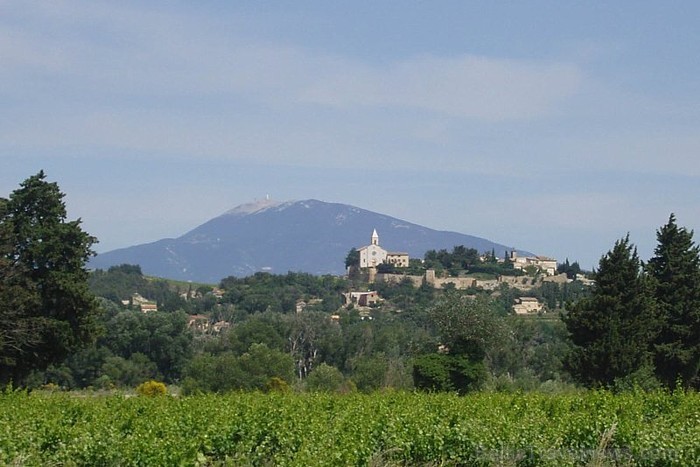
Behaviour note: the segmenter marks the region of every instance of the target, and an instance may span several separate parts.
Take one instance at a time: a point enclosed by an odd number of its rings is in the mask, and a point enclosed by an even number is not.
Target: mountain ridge
[[[261,271],[283,274],[289,271],[317,274],[343,274],[345,256],[349,250],[369,244],[372,231],[377,228],[381,245],[388,250],[407,252],[412,258],[422,258],[425,252],[431,249],[451,249],[458,244],[484,252],[495,250],[499,256],[513,248],[480,237],[448,231],[440,231],[347,204],[325,202],[314,199],[281,202],[265,199],[239,205],[175,238],[169,238],[101,253],[90,261],[90,268],[105,268],[120,264],[139,264],[145,274],[173,279],[215,283],[228,276],[245,276]]]

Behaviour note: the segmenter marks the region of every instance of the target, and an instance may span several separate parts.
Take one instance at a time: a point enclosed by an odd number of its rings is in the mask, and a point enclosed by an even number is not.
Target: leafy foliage
[[[352,248],[348,253],[345,260],[345,267],[348,268],[354,267],[358,267],[360,263],[360,255],[359,251],[355,248]]]
[[[7,200],[0,201],[0,382],[11,379],[20,383],[32,369],[41,369],[62,360],[72,352],[93,341],[98,331],[96,321],[99,305],[88,289],[85,265],[92,253],[91,247],[96,240],[81,229],[80,220],[68,221],[63,195],[56,183],[47,182],[44,172],[40,172],[20,184],[20,188],[14,191]]]
[[[452,392],[462,394],[479,389],[486,378],[486,369],[482,361],[474,360],[463,355],[453,354],[441,354],[435,353],[418,356],[413,363],[413,377],[416,388],[429,391]]]
[[[569,337],[566,327],[560,319],[543,319],[536,317],[509,316],[505,319],[507,328],[507,332],[497,349],[490,353],[487,359],[487,366],[490,370],[497,388],[501,390],[517,389],[522,390],[534,390],[540,388],[543,383],[548,382],[570,383],[569,376],[564,369],[564,360],[570,348]]]
[[[159,373],[166,381],[171,382],[179,378],[187,361],[191,356],[192,350],[191,346],[192,338],[187,329],[187,318],[184,312],[169,313],[161,312],[144,313],[129,311],[122,311],[107,322],[107,330],[105,336],[98,341],[114,354],[127,359],[131,359],[137,354],[141,354],[156,365]]]
[[[512,276],[523,275],[522,271],[513,268],[513,263],[507,260],[503,262],[498,262],[494,251],[489,252],[482,256],[476,249],[466,247],[462,245],[457,245],[450,253],[446,249],[436,250],[430,250],[425,253],[423,265],[425,269],[433,269],[437,271],[445,271],[452,276],[458,276],[461,272],[478,273],[485,273],[493,276],[502,275]]]
[[[236,390],[265,390],[270,388],[272,378],[278,378],[288,383],[294,380],[294,363],[288,354],[269,348],[263,344],[253,344],[245,354],[237,356],[230,352],[214,355],[201,354],[194,357],[186,368],[183,384],[183,391],[187,394],[202,392],[217,392],[221,393]]]
[[[167,388],[165,384],[158,381],[150,380],[144,382],[136,387],[136,393],[142,396],[147,396],[151,397],[158,396],[162,396],[167,394]]]
[[[188,311],[191,305],[181,295],[190,295],[193,287],[191,283],[181,287],[173,286],[173,282],[162,279],[150,278],[143,275],[140,266],[136,265],[123,264],[118,266],[112,266],[107,271],[99,270],[93,271],[89,277],[90,289],[97,295],[119,304],[123,301],[131,301],[132,296],[136,293],[149,300],[158,303],[158,310],[171,312],[181,310]]]
[[[306,384],[309,391],[316,392],[346,392],[348,388],[345,378],[341,372],[336,368],[327,364],[323,363],[313,369],[306,379]]]
[[[358,357],[352,361],[352,377],[357,389],[364,392],[371,392],[390,385],[387,380],[390,366],[392,360],[382,353],[370,356]]]
[[[251,276],[244,278],[229,277],[222,280],[220,285],[226,292],[221,302],[231,304],[249,313],[269,311],[284,313],[291,313],[296,311],[296,305],[299,300],[314,298],[321,299],[321,311],[334,311],[341,305],[340,294],[347,289],[347,284],[344,279],[328,275],[317,277],[310,274],[290,272],[286,275],[275,275],[267,273],[257,273]]]
[[[570,263],[568,258],[566,258],[564,263],[559,264],[557,267],[558,274],[565,273],[569,279],[575,279],[577,275],[583,273],[583,271],[580,266],[578,262],[574,261],[573,263]]]
[[[504,339],[506,330],[503,318],[498,312],[492,299],[483,295],[474,297],[448,291],[429,312],[437,328],[443,344],[449,348],[449,352],[466,355],[478,359],[482,358],[499,345]]]
[[[478,389],[486,378],[485,357],[493,351],[503,339],[505,329],[503,319],[498,315],[493,301],[486,297],[471,297],[448,291],[429,313],[442,340],[442,352],[418,356],[414,361],[413,377],[416,387],[436,391],[455,391],[462,393]]]

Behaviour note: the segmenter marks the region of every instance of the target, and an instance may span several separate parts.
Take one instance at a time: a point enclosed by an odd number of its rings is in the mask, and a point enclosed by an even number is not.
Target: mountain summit
[[[244,215],[253,214],[261,211],[268,208],[277,206],[284,203],[267,199],[261,200],[256,200],[252,202],[243,204],[236,207],[223,214],[225,215]]]
[[[449,249],[459,244],[483,252],[494,250],[500,257],[509,247],[481,238],[454,232],[438,231],[391,217],[348,205],[311,200],[279,202],[266,199],[241,205],[195,228],[180,237],[114,250],[97,255],[90,263],[91,268],[105,268],[120,264],[139,264],[145,274],[172,279],[211,283],[216,283],[226,276],[245,276],[260,271],[282,274],[292,271],[316,274],[343,274],[345,258],[349,250],[369,244],[374,228],[378,232],[383,247],[389,250],[407,252],[412,258],[422,258],[427,250]]]

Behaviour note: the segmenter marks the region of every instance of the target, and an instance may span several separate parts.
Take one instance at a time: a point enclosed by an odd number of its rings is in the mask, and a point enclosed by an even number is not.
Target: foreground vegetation
[[[76,393],[7,392],[0,396],[0,465],[444,465],[696,465],[700,464],[700,396],[693,392],[613,393],[592,391],[552,395],[537,393],[477,393],[462,397],[447,393],[438,394],[395,392],[341,395],[325,393],[236,393],[182,397],[126,397],[122,395],[81,397]]]

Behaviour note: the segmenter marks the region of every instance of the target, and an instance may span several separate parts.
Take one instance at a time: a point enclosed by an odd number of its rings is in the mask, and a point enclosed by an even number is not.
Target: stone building
[[[539,302],[537,298],[531,297],[522,297],[515,299],[515,304],[513,305],[513,309],[516,314],[535,314],[544,311],[544,306]]]
[[[375,268],[381,264],[392,264],[398,267],[408,267],[409,263],[409,254],[401,252],[390,252],[382,248],[379,244],[379,237],[375,228],[371,237],[371,241],[370,245],[364,246],[358,249],[359,257],[359,264],[360,268]]]
[[[512,251],[510,255],[510,261],[512,262],[515,269],[525,269],[529,266],[533,266],[539,269],[548,275],[555,275],[557,272],[557,263],[556,259],[543,256],[523,257],[519,256],[516,251]]]

